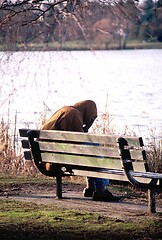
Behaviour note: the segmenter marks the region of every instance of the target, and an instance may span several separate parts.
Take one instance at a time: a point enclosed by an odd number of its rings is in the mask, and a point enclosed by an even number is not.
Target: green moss
[[[113,239],[160,239],[162,231],[162,223],[159,218],[150,218],[144,217],[139,221],[127,222],[121,221],[117,221],[101,216],[96,213],[92,213],[81,211],[59,210],[52,205],[44,207],[44,205],[39,205],[31,203],[19,202],[14,201],[0,200],[0,229],[1,239],[18,239],[13,236],[21,236],[21,239],[52,239],[75,239]],[[11,233],[12,238],[9,237]]]

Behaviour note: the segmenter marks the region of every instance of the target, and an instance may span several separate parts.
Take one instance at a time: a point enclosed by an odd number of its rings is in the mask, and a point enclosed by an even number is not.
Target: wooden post
[[[62,199],[62,177],[63,176],[59,175],[56,177],[56,198],[58,199]]]
[[[156,213],[156,205],[155,194],[155,190],[148,189],[148,209],[150,213]]]

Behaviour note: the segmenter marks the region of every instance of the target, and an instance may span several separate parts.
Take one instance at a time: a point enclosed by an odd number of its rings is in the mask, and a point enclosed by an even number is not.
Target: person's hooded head
[[[88,130],[94,121],[97,116],[97,110],[95,102],[94,102],[90,100],[87,100],[79,102],[72,106],[65,106],[60,109],[53,114],[46,122],[41,129],[46,130],[60,130],[69,131],[88,132]]]
[[[79,102],[75,104],[74,103],[74,108],[75,108],[81,113],[83,120],[83,124],[85,125],[89,125],[91,126],[93,122],[97,117],[97,110],[96,103],[94,101],[90,100],[86,100]]]

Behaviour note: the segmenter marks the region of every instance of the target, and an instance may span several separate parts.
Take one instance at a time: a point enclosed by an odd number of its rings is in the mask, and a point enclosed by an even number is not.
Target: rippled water
[[[78,51],[68,52],[64,51],[60,52],[26,52],[0,53],[1,58],[0,63],[0,91],[1,115],[6,117],[8,113],[8,106],[10,106],[10,121],[14,122],[15,113],[17,112],[17,121],[18,127],[22,127],[26,126],[26,122],[35,123],[43,111],[47,111],[49,116],[60,107],[64,105],[70,105],[81,100],[88,99],[94,100],[97,104],[99,115],[108,111],[112,119],[112,123],[115,127],[117,131],[122,132],[126,127],[140,135],[145,135],[147,130],[154,128],[160,137],[161,136],[162,116],[162,50],[128,50],[126,51]]]

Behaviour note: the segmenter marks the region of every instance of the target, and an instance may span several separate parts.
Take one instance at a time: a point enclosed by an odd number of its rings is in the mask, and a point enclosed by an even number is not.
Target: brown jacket
[[[90,127],[97,116],[97,110],[95,102],[91,100],[87,100],[76,103],[72,106],[65,106],[60,109],[53,114],[42,127],[43,130],[55,130],[70,131],[74,131],[81,132],[88,131],[89,126]],[[85,126],[87,126],[87,130],[83,130]]]

